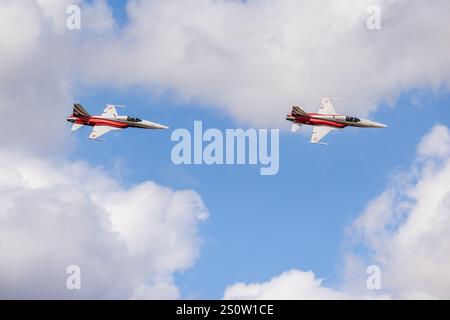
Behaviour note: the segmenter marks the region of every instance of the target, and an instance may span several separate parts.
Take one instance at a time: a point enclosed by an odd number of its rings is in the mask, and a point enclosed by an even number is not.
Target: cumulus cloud
[[[108,5],[106,0],[97,0],[88,2],[84,2],[81,0],[37,0],[37,4],[40,9],[43,16],[48,19],[52,27],[52,31],[60,34],[65,33],[65,36],[68,36],[67,21],[69,17],[73,14],[73,10],[67,10],[77,5],[80,9],[81,15],[81,28],[84,33],[92,33],[101,34],[108,33],[114,30],[115,26],[115,22],[112,14],[112,10]]]
[[[0,42],[4,44],[0,49],[0,111],[3,117],[8,120],[3,123],[0,144],[7,143],[9,147],[48,152],[57,149],[67,140],[65,118],[71,110],[79,65],[78,48],[83,38],[96,36],[112,24],[112,13],[105,1],[94,1],[91,5],[83,4],[79,1],[32,0],[24,1],[5,0],[0,2]],[[84,17],[83,31],[69,31],[66,27],[67,14],[66,10],[69,4],[77,4],[82,5]]]
[[[199,252],[200,240],[198,232],[199,224],[209,216],[199,194],[192,191],[174,191],[147,181],[129,188],[123,187],[100,169],[91,167],[84,162],[57,162],[2,150],[0,157],[0,297],[5,298],[178,298],[179,292],[173,281],[173,274],[191,266]],[[70,265],[80,265],[82,273],[82,291],[70,291],[66,289],[66,268]]]
[[[380,265],[383,271],[383,285],[398,298],[433,298],[448,299],[450,295],[450,277],[448,273],[450,266],[450,206],[450,155],[448,148],[450,136],[448,128],[437,124],[421,141],[417,148],[419,155],[409,171],[393,179],[393,185],[372,203],[358,219],[353,226],[353,232],[371,251],[370,259]]]
[[[386,190],[370,202],[362,213],[354,222],[349,230],[348,245],[344,253],[345,267],[345,274],[338,289],[326,288],[312,273],[293,270],[282,274],[264,283],[231,285],[226,290],[224,296],[230,299],[325,299],[346,298],[446,299],[450,298],[450,232],[450,153],[448,149],[450,136],[449,129],[442,125],[436,125],[422,139],[417,147],[417,156],[410,169],[405,172],[395,175]],[[367,274],[367,267],[374,264],[381,268],[381,291],[369,291],[366,286]]]
[[[305,105],[308,110],[316,111],[321,96],[336,96],[343,99],[336,107],[339,111],[364,115],[374,110],[381,101],[392,102],[399,93],[410,88],[448,86],[450,70],[449,44],[450,32],[450,7],[446,1],[427,2],[420,0],[401,2],[387,0],[305,1],[219,1],[199,0],[191,2],[179,1],[145,1],[133,0],[128,5],[129,24],[113,37],[86,42],[84,58],[84,80],[93,85],[116,86],[140,86],[158,92],[167,88],[177,93],[181,99],[195,100],[228,113],[237,120],[259,125],[281,125],[284,114],[292,104]],[[367,9],[374,4],[381,8],[381,30],[370,30],[365,26],[369,15]]]
[[[21,143],[32,140],[33,134],[40,133],[36,135],[51,137],[52,132],[61,127],[58,122],[45,120],[54,120],[52,113],[61,115],[58,111],[57,104],[68,100],[68,94],[64,87],[63,81],[55,80],[54,75],[59,72],[52,68],[50,62],[53,52],[44,53],[40,46],[45,42],[41,39],[46,38],[42,15],[38,6],[25,1],[11,1],[7,0],[0,3],[0,40],[3,44],[0,49],[1,66],[0,79],[0,111],[3,117],[8,120],[3,123],[0,143],[6,142]],[[49,103],[53,108],[50,112]],[[41,144],[45,146],[45,141]],[[59,139],[50,139],[54,141]]]
[[[269,300],[278,299],[349,299],[351,295],[333,289],[324,287],[321,280],[316,278],[313,272],[304,272],[300,270],[290,270],[275,277],[264,283],[256,283],[250,284],[238,283],[226,288],[224,295],[224,299],[265,299]]]
[[[428,135],[424,136],[422,140],[418,146],[417,151],[418,155],[426,158],[435,157],[444,159],[450,156],[450,134],[449,130],[446,126],[442,125],[436,125]]]

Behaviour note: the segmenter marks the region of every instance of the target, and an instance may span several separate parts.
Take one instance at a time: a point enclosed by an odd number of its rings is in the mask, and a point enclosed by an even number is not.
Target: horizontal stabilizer
[[[309,114],[305,112],[302,108],[297,106],[293,106],[292,111],[292,115],[295,116],[300,116],[309,117]]]
[[[75,131],[79,129],[85,125],[81,124],[74,123],[71,129],[71,131]]]
[[[301,125],[296,123],[292,123],[291,130],[291,132],[295,132],[299,130],[301,126]]]

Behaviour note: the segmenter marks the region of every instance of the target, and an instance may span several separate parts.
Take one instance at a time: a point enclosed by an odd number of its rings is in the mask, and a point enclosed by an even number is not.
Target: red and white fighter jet
[[[340,115],[336,113],[331,102],[332,98],[323,98],[319,109],[318,113],[308,113],[298,106],[293,106],[291,114],[287,115],[286,120],[291,121],[292,123],[291,131],[294,132],[298,130],[302,124],[310,125],[314,126],[311,139],[311,143],[316,143],[325,144],[327,143],[320,143],[321,139],[325,137],[330,131],[341,129],[349,126],[367,128],[386,128],[388,125],[372,121],[344,115]]]
[[[119,130],[130,127],[149,129],[166,129],[169,127],[149,121],[127,116],[119,116],[115,105],[107,105],[101,116],[92,116],[79,104],[74,104],[73,113],[66,120],[73,123],[71,131],[75,131],[84,126],[93,126],[93,129],[88,139],[101,140],[100,137],[112,130]]]

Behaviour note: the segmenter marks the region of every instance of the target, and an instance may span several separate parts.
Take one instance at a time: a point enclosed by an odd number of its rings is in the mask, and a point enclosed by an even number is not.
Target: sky
[[[450,298],[450,165],[450,82],[449,6],[446,1],[287,1],[103,1],[5,0],[0,5],[0,41],[9,45],[0,47],[0,111],[11,121],[5,122],[0,140],[0,298],[124,299],[336,299],[404,299],[415,298],[446,299]],[[258,165],[175,165],[171,158],[171,133],[178,128],[193,130],[194,121],[202,120],[204,129],[279,129],[279,172],[273,176],[261,176]],[[389,125],[386,129],[347,128],[326,136],[327,146],[309,144],[311,128],[305,127],[293,134],[285,117],[292,105],[300,105],[310,112],[317,112],[322,96],[340,97],[333,104],[337,112],[370,119]],[[100,114],[106,104],[127,105],[118,112],[168,125],[169,130],[147,131],[132,129],[107,134],[104,142],[88,140],[90,127],[71,132],[66,119],[77,101],[93,114]],[[82,290],[66,289],[67,265],[80,265]],[[67,7],[73,3],[81,7],[81,30],[66,29]],[[381,289],[369,290],[366,284],[370,264],[381,269]],[[369,30],[366,24],[372,4],[380,7],[381,29]]]

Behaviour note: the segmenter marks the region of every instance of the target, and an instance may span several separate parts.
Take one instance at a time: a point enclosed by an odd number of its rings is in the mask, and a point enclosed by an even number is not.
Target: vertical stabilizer
[[[90,117],[90,114],[80,105],[82,104],[74,104],[73,113],[74,116],[79,117]]]

